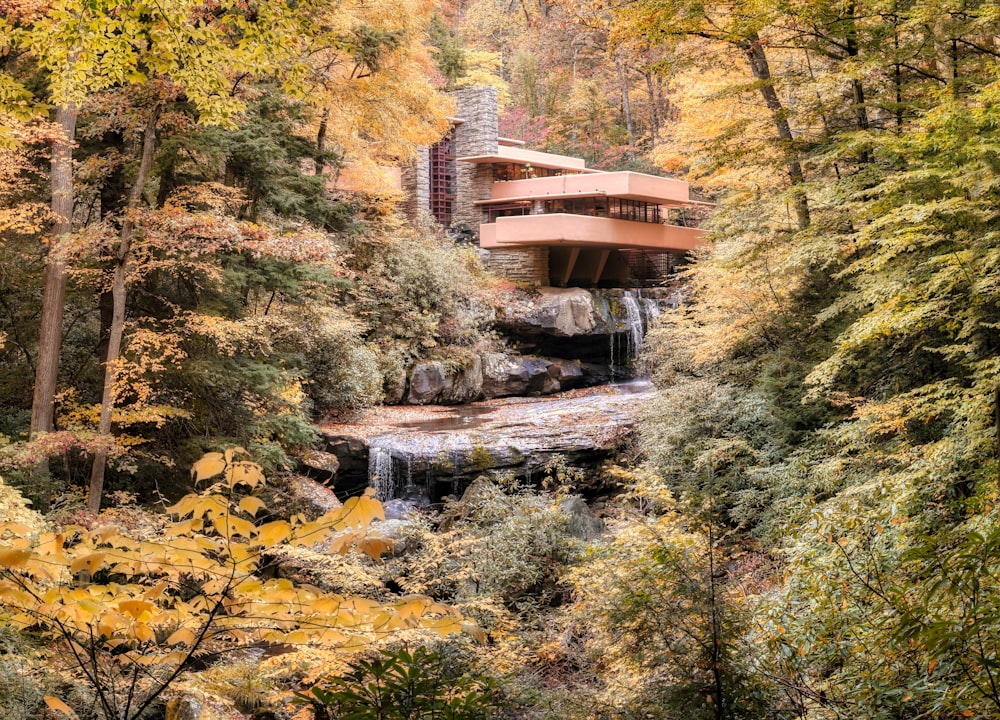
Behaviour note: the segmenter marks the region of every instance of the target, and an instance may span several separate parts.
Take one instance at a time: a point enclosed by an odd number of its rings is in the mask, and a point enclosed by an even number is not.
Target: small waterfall
[[[656,300],[648,298],[642,298],[642,304],[647,322],[647,332],[655,319],[659,318],[661,312],[660,307]]]
[[[413,467],[414,459],[412,454],[408,453],[405,458],[405,464],[406,468],[405,477],[405,485],[403,491],[403,495],[406,497],[413,494],[415,490],[413,479]]]
[[[392,499],[395,491],[395,484],[393,474],[393,458],[389,447],[380,447],[373,444],[369,448],[368,478],[370,487],[375,488],[378,500],[385,501]]]
[[[632,290],[627,290],[621,299],[626,313],[625,328],[629,341],[628,345],[629,359],[634,359],[637,355],[645,333],[643,321],[643,315],[638,298]]]
[[[609,340],[610,344],[609,351],[609,360],[610,376],[612,380],[615,376],[616,362],[616,340],[617,336],[616,327],[612,326],[611,332],[609,334]]]
[[[615,317],[616,331],[611,333],[609,340],[610,373],[612,377],[629,374],[629,369],[637,357],[646,333],[654,320],[660,316],[660,307],[655,299],[642,297],[642,290],[625,290],[621,298],[619,311],[625,316]]]

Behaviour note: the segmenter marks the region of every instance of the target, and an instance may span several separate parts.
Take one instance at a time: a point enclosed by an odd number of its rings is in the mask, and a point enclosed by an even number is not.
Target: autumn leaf
[[[222,473],[225,469],[227,464],[222,453],[214,452],[206,454],[192,465],[191,472],[193,479],[197,482],[213,477]]]
[[[76,712],[62,700],[53,696],[44,696],[43,699],[48,708],[73,719],[77,717]]]

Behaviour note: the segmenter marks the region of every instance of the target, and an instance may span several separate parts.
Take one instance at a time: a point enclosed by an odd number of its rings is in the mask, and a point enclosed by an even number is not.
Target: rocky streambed
[[[334,485],[339,495],[355,494],[367,486],[375,486],[381,499],[403,498],[419,502],[435,502],[447,494],[459,494],[476,476],[508,472],[528,481],[538,480],[554,460],[561,459],[573,466],[594,466],[622,451],[630,443],[638,410],[653,396],[653,388],[647,381],[574,390],[545,397],[517,397],[488,400],[460,406],[385,406],[374,409],[361,422],[322,426],[323,448],[307,460],[307,472]]]

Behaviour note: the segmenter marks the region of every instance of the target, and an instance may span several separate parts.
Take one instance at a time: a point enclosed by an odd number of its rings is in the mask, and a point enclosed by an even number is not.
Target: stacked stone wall
[[[422,147],[417,150],[417,160],[401,169],[401,187],[405,194],[405,199],[402,204],[402,208],[405,215],[412,220],[416,220],[419,216],[421,211],[428,211],[429,207],[429,148]]]
[[[497,154],[499,145],[497,89],[490,87],[476,87],[457,90],[452,95],[456,100],[458,117],[463,121],[456,126],[454,133],[456,158]],[[476,200],[485,199],[490,196],[492,184],[492,171],[488,165],[458,162],[457,166],[456,191],[453,209],[453,224],[466,226],[470,230],[477,233],[482,217],[482,210],[473,204]]]
[[[531,286],[549,286],[549,251],[547,247],[532,247],[518,250],[498,250],[482,251],[484,264],[487,269],[496,274],[515,282]]]

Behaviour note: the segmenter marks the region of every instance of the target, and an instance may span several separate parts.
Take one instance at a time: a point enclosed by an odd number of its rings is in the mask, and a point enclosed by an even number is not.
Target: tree
[[[251,8],[239,3],[212,4],[192,0],[165,8],[140,3],[126,8],[115,3],[79,4],[64,2],[16,16],[17,24],[5,26],[12,43],[29,51],[13,66],[23,77],[31,62],[45,71],[49,98],[71,110],[74,123],[79,106],[92,117],[95,106],[82,104],[101,90],[123,114],[107,117],[106,126],[116,128],[118,143],[133,143],[134,165],[121,171],[127,178],[126,198],[111,201],[121,209],[110,218],[117,228],[117,248],[109,255],[112,268],[106,311],[103,396],[98,432],[109,439],[115,414],[116,380],[123,342],[127,291],[134,240],[143,233],[136,219],[149,178],[155,177],[159,118],[190,112],[198,125],[231,127],[258,90],[250,85],[267,77],[289,105],[296,98],[309,98],[307,115],[322,114],[314,158],[320,171],[332,155],[353,163],[355,174],[372,171],[377,163],[405,158],[417,143],[430,144],[445,128],[444,112],[426,75],[423,27],[430,9],[398,14],[396,5],[360,3],[334,9],[321,4],[301,3],[293,7],[278,3]],[[63,255],[53,252],[51,258],[36,387],[34,431],[51,430],[65,280]],[[52,196],[64,204],[56,215],[69,222],[72,215],[71,137],[67,137],[64,150],[54,153],[54,179],[64,184]],[[95,456],[91,474],[90,506],[96,511],[100,504],[107,454],[100,449]],[[163,203],[173,184],[169,163],[156,200]],[[19,99],[27,93],[11,76],[5,76],[9,97]],[[326,145],[337,148],[331,156]]]
[[[746,617],[740,617],[738,585],[718,563],[716,539],[683,529],[684,521],[671,504],[660,517],[634,518],[618,532],[615,540],[570,574],[576,596],[573,617],[591,628],[590,651],[609,665],[604,695],[612,707],[665,718],[682,711],[696,718],[759,718],[765,703],[762,679],[753,677],[739,650]]]

